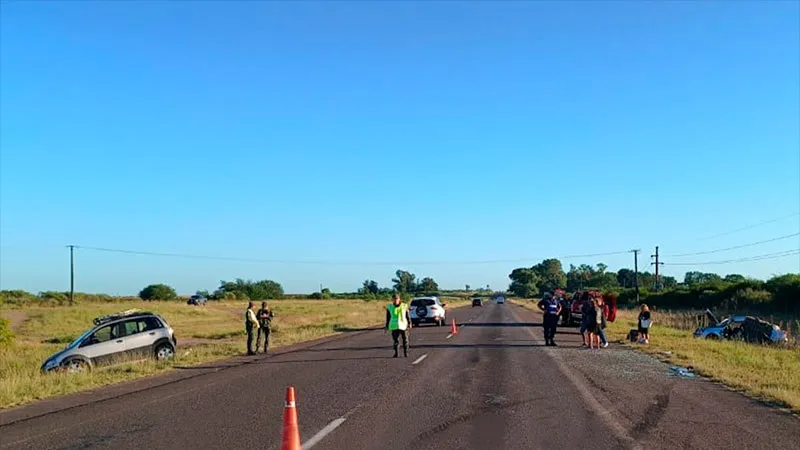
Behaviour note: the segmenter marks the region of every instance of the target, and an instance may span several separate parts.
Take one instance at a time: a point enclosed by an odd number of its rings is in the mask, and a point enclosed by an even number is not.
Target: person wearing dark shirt
[[[274,317],[274,314],[268,306],[266,302],[261,302],[261,309],[257,310],[256,316],[259,322],[259,326],[255,350],[258,352],[263,334],[264,343],[263,352],[267,353],[269,344],[269,340],[271,332],[271,322]]]
[[[538,303],[538,307],[543,311],[543,324],[545,345],[550,346],[556,346],[554,339],[557,329],[559,315],[561,311],[561,306],[556,298],[554,298],[549,292],[544,295],[542,300]]]
[[[638,317],[638,326],[639,342],[647,344],[649,343],[649,328],[651,327],[652,323],[651,313],[649,308],[646,304],[642,304],[640,309],[641,311]]]
[[[580,330],[581,336],[582,334],[583,346],[589,347],[588,337],[591,335],[588,333],[589,321],[589,316],[592,305],[591,304],[591,297],[588,291],[584,291],[581,296],[581,303],[582,301],[581,310],[582,316]]]
[[[597,304],[596,300],[592,299],[588,302],[587,317],[587,326],[586,330],[588,334],[589,344],[589,349],[595,348],[595,341],[597,344],[596,348],[600,349],[599,332],[599,327],[601,320],[600,318],[602,313]]]

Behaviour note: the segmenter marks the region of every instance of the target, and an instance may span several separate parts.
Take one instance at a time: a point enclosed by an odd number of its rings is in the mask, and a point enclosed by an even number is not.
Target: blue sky
[[[667,255],[715,250],[800,232],[800,214],[734,233],[728,232],[800,211],[800,12],[795,2],[439,3],[383,2],[321,3],[233,2],[5,2],[2,8],[0,100],[0,284],[2,289],[67,290],[69,285],[67,244],[110,248],[284,261],[259,263],[162,257],[77,250],[76,290],[133,294],[150,282],[166,282],[184,293],[214,288],[221,278],[275,279],[291,292],[310,292],[322,284],[336,290],[354,290],[368,277],[386,285],[397,267],[435,278],[444,287],[507,285],[510,270],[548,257],[643,249],[643,267],[657,244],[666,262],[702,263],[773,253],[800,247],[799,237],[713,254],[668,259]],[[664,266],[664,273],[681,276],[688,269],[758,276],[800,271],[800,255],[731,265]],[[630,254],[564,259],[564,265],[604,262],[614,269],[633,265]],[[326,260],[330,264],[297,264],[296,260]]]

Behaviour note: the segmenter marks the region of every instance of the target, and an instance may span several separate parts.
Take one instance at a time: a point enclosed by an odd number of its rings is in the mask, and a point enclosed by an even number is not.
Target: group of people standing
[[[255,306],[254,302],[248,302],[248,307],[245,313],[245,329],[247,336],[247,356],[255,355],[259,348],[261,348],[261,342],[263,337],[263,353],[267,353],[271,331],[271,323],[275,314],[271,311],[266,302],[261,302],[261,307],[257,312],[253,310]],[[255,351],[252,345],[255,337]]]
[[[608,346],[605,330],[609,315],[610,309],[600,294],[595,294],[587,291],[576,293],[573,298],[573,302],[577,301],[581,302],[581,318],[580,330],[583,341],[583,346],[590,349],[597,348],[604,348]],[[550,346],[555,346],[555,336],[559,320],[565,308],[570,308],[563,296],[563,292],[558,292],[555,296],[547,292],[537,306],[544,312],[543,322],[545,345]]]
[[[592,349],[606,348],[608,345],[605,330],[609,313],[609,307],[605,302],[602,295],[593,295],[589,292],[583,292],[581,297],[582,305],[581,309],[582,313],[582,318],[580,330],[583,342],[583,346]]]

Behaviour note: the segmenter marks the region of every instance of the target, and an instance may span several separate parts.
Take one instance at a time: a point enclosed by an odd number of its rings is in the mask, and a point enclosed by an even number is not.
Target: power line
[[[673,257],[671,258],[680,257],[702,255],[715,253],[738,249],[749,247],[766,243],[773,242],[797,236],[800,236],[800,232],[796,233],[778,237],[760,241],[741,245],[718,249],[708,251],[689,253],[678,254],[672,255],[667,255],[667,257]]]
[[[73,247],[79,249],[103,252],[149,256],[172,257],[191,259],[200,259],[236,262],[287,264],[334,265],[406,265],[410,266],[421,265],[470,265],[504,263],[521,263],[534,261],[538,258],[527,258],[488,260],[454,261],[351,261],[321,260],[305,260],[271,259],[232,257],[161,252],[142,251],[99,247],[77,246]],[[629,253],[627,251],[616,251],[590,254],[568,255],[549,257],[559,259],[570,259],[617,255]]]
[[[686,263],[665,263],[665,265],[674,266],[685,266],[708,265],[724,264],[746,262],[766,260],[781,258],[787,256],[800,255],[800,248],[791,250],[742,258],[736,259],[717,261],[698,262]]]
[[[730,231],[717,234],[703,238],[698,240],[707,240],[736,233],[736,232],[748,230],[754,228],[768,224],[776,222],[790,218],[800,215],[800,212],[795,212],[795,213],[788,215],[768,220],[754,224]]]

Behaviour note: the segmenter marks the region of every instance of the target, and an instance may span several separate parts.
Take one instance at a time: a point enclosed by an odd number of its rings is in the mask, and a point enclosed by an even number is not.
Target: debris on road
[[[669,368],[674,372],[675,376],[678,376],[688,378],[696,378],[696,374],[691,371],[691,367],[689,368],[685,368],[677,366],[673,366]]]

